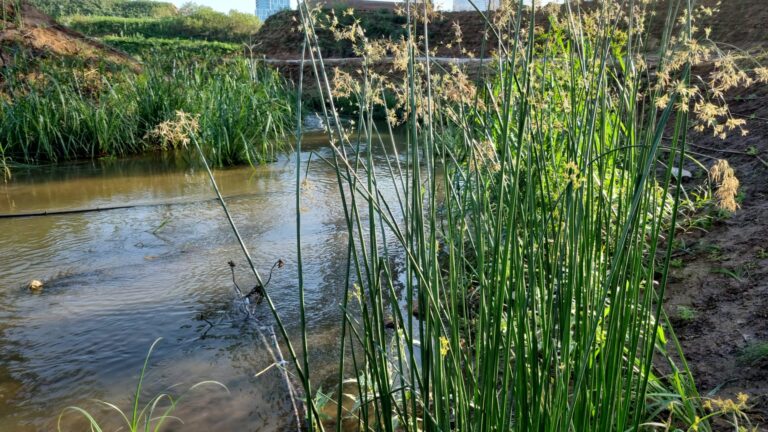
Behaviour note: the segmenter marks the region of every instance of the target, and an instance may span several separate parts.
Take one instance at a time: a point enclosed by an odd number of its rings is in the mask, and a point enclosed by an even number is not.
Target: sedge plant
[[[308,404],[316,404],[327,415],[320,417],[310,410],[309,427],[328,430],[456,431],[583,431],[709,429],[690,371],[662,308],[681,192],[671,172],[682,169],[691,105],[708,103],[707,95],[691,85],[691,66],[703,57],[694,35],[694,4],[690,0],[652,1],[596,1],[586,5],[567,0],[563,6],[544,15],[520,1],[505,2],[493,15],[476,6],[496,44],[473,81],[461,67],[449,67],[430,57],[429,36],[430,2],[406,3],[406,36],[398,41],[371,41],[358,24],[331,30],[354,43],[363,65],[352,73],[327,70],[318,36],[318,10],[299,4],[306,47],[304,57],[321,96],[339,189],[348,229],[349,270],[344,298],[339,300],[344,314],[337,388],[314,399],[310,385],[311,359],[302,358]],[[339,97],[356,99],[357,112],[352,127],[343,128],[335,102]],[[385,168],[374,163],[373,148],[387,155]],[[378,185],[393,184],[397,197],[385,197]],[[405,142],[396,146],[393,127],[405,130]],[[374,122],[374,111],[386,110],[387,124]],[[405,269],[398,274],[389,263],[402,258]],[[393,64],[386,74],[375,66],[384,60]],[[649,29],[661,29],[650,44]],[[659,362],[672,373],[660,373]],[[662,8],[654,16],[647,8]],[[358,385],[350,392],[349,379]]]

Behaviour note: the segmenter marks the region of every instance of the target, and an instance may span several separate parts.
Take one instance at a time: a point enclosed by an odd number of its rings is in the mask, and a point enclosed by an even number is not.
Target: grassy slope
[[[212,162],[219,165],[249,162],[258,163],[273,159],[276,148],[272,139],[283,135],[285,125],[291,121],[291,97],[283,82],[273,71],[240,58],[222,60],[219,52],[207,57],[199,51],[193,56],[160,45],[161,55],[141,67],[136,60],[120,51],[64,27],[28,3],[5,6],[0,29],[0,135],[0,168],[8,162],[56,161],[86,157],[120,156],[181,143],[154,139],[148,134],[161,123],[175,119],[177,109],[197,118],[197,133]],[[220,43],[222,51],[230,51],[232,47]],[[164,43],[149,40],[153,47]]]

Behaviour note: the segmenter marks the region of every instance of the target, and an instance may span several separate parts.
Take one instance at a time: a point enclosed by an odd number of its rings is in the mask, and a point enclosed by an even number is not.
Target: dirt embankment
[[[430,47],[438,57],[466,57],[470,55],[479,57],[493,50],[497,43],[495,36],[488,32],[485,20],[477,12],[443,12],[432,20],[429,27],[429,39]],[[711,39],[720,43],[746,48],[765,45],[768,32],[768,5],[765,0],[729,0],[712,16],[703,16],[697,26],[711,29]],[[297,59],[301,57],[302,35],[298,30],[299,17],[297,11],[284,11],[267,19],[255,38],[256,54],[272,59]],[[395,40],[404,34],[405,17],[390,11],[378,11],[363,10],[355,12],[355,18],[359,19],[369,39],[390,38]],[[323,57],[329,58],[343,58],[355,56],[350,42],[337,42],[329,31],[318,29]],[[657,12],[651,23],[651,34],[660,34],[668,4],[662,0],[657,7]],[[536,22],[546,27],[547,16],[554,9],[550,7],[537,11]],[[462,43],[456,44],[456,23],[462,31]],[[719,0],[703,0],[698,3],[705,6],[715,6]],[[342,23],[352,18],[337,14]]]
[[[122,52],[67,28],[57,23],[51,18],[24,0],[18,7],[14,2],[5,2],[0,13],[0,67],[8,65],[13,61],[14,57],[21,54],[34,57],[72,57],[100,63],[107,62],[138,69],[139,65],[134,59]]]

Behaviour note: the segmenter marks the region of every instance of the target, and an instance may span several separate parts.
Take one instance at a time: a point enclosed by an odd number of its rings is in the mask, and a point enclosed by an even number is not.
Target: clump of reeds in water
[[[85,61],[29,58],[20,54],[2,72],[0,91],[9,97],[0,97],[0,154],[7,160],[24,163],[126,155],[152,150],[163,142],[154,142],[151,132],[170,121],[174,121],[178,110],[197,118],[197,134],[210,162],[219,165],[246,163],[256,164],[275,159],[277,152],[283,149],[280,138],[284,137],[292,121],[292,96],[285,82],[277,73],[263,65],[240,58],[222,60],[197,56],[190,57],[157,58],[147,62],[139,73],[109,64],[96,65]]]
[[[357,72],[326,74],[318,35],[318,12],[300,3],[305,59],[319,72],[311,77],[322,90],[341,198],[349,233],[349,275],[341,304],[344,315],[337,389],[309,400],[311,428],[374,430],[487,431],[495,430],[582,431],[710,429],[691,375],[661,309],[682,186],[673,180],[673,167],[681,172],[690,120],[717,135],[744,127],[730,116],[720,97],[730,86],[745,84],[742,78],[729,79],[720,72],[735,65],[707,45],[693,22],[703,11],[682,0],[622,2],[603,0],[583,4],[567,1],[538,22],[521,1],[502,2],[501,10],[485,15],[487,30],[498,42],[480,75],[468,77],[463,67],[448,68],[428,58],[430,3],[409,3],[405,9],[407,37],[399,41],[370,41],[361,27],[337,28],[335,19],[324,20],[338,37],[353,41],[364,62]],[[353,129],[343,129],[335,105],[337,97],[352,98],[358,108]],[[692,84],[692,66],[719,57],[709,83]],[[307,394],[312,396],[310,357],[296,362]],[[407,133],[405,149],[398,152],[391,129],[399,124]],[[375,167],[371,150],[377,146],[389,156],[386,168]],[[385,182],[395,184],[396,199],[386,200],[376,187]],[[405,260],[404,275],[394,275],[388,263],[398,256]],[[649,28],[662,28],[656,48],[648,48]],[[374,65],[391,56],[392,70],[384,75]],[[384,126],[373,121],[375,110],[386,110],[388,121]],[[664,362],[672,375],[658,376],[654,361]],[[355,404],[348,404],[350,378],[356,381]],[[327,405],[335,399],[335,417],[328,420]],[[313,416],[319,406],[325,417]]]

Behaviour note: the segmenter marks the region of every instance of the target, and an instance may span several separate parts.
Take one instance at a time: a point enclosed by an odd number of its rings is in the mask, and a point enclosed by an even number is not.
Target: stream
[[[132,205],[139,206],[105,211],[0,219],[0,431],[56,431],[59,414],[70,405],[90,410],[108,431],[119,426],[119,415],[99,407],[93,399],[108,401],[128,411],[145,356],[152,342],[162,337],[151,358],[141,402],[171,387],[178,395],[199,381],[214,380],[225,384],[230,392],[211,385],[189,392],[174,414],[186,424],[172,423],[168,430],[283,431],[292,423],[292,406],[279,368],[259,374],[273,362],[254,327],[275,325],[265,302],[255,307],[255,314],[250,320],[237,310],[229,261],[234,261],[237,284],[246,291],[256,284],[203,169],[179,154],[165,153],[126,159],[90,161],[14,170],[12,181],[0,185],[0,215]],[[347,256],[346,224],[333,168],[320,159],[333,155],[322,134],[307,135],[304,152],[299,155],[304,171],[312,153],[302,198],[302,242],[310,355],[315,383],[335,374],[339,353],[340,301],[343,296]],[[286,265],[275,269],[268,288],[297,347],[300,328],[296,257],[295,153],[268,165],[214,170],[216,179],[258,268],[266,280],[270,268],[280,259]],[[86,430],[82,418],[68,413],[63,419],[62,430]],[[41,293],[32,293],[26,286],[33,278],[46,282]],[[394,197],[393,186],[385,181],[378,186],[384,196]],[[373,150],[377,163],[384,164],[385,156]]]

